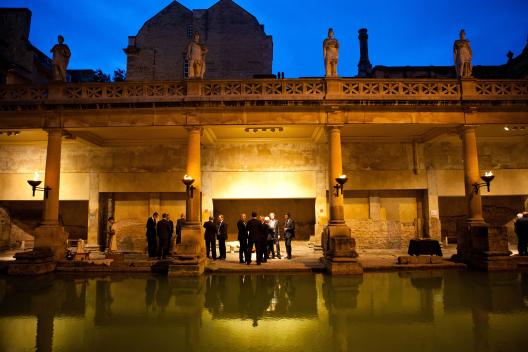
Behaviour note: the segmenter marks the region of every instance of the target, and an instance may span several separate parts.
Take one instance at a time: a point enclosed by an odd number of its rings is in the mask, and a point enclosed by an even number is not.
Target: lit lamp
[[[193,198],[193,193],[195,188],[192,184],[194,183],[195,179],[190,176],[187,175],[186,174],[182,180],[186,187],[186,191],[187,195],[189,198]]]
[[[48,186],[44,187],[39,187],[42,182],[39,178],[39,173],[35,171],[33,180],[27,180],[27,182],[32,188],[32,194],[34,198],[36,190],[43,191],[46,199],[47,197],[48,199],[48,192],[52,189]]]
[[[490,192],[490,184],[493,180],[495,177],[491,171],[487,171],[483,176],[481,176],[482,181],[485,181],[482,183],[477,183],[477,182],[473,184],[473,189],[475,194],[478,194],[480,188],[485,186],[487,187],[487,191]]]
[[[334,187],[336,191],[335,196],[338,197],[340,193],[340,191],[342,195],[343,193],[344,184],[347,182],[348,178],[346,175],[342,175],[334,179],[337,183]]]

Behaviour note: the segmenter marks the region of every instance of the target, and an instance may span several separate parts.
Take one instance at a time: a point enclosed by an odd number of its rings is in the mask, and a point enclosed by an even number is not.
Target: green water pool
[[[164,276],[144,275],[75,276],[53,275],[34,278],[0,277],[0,351],[213,351],[217,352],[258,351],[528,351],[528,273],[484,273],[460,271],[433,272],[368,273],[361,277],[335,277],[319,274],[215,274],[197,278],[168,278]]]

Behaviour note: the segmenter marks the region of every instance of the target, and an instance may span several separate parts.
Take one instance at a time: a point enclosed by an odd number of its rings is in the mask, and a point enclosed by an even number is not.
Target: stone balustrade
[[[452,79],[364,79],[358,78],[344,79],[304,78],[302,79],[261,79],[239,80],[200,80],[145,82],[91,83],[54,83],[47,85],[16,85],[0,86],[0,105],[23,104],[86,104],[109,103],[142,103],[200,101],[223,101],[324,100],[349,101],[415,101],[504,100],[502,101],[528,100],[528,80],[482,80],[470,79],[461,81]]]

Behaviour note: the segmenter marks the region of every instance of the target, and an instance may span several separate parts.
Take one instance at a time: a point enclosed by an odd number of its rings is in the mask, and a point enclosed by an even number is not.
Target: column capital
[[[194,125],[190,125],[183,127],[190,133],[194,133],[199,132],[201,136],[202,135],[203,135],[204,128],[202,126]]]
[[[475,132],[477,127],[479,127],[479,125],[471,125],[467,124],[469,125],[461,125],[457,127],[457,132],[460,136],[461,138],[465,133]]]
[[[343,125],[326,125],[325,128],[327,133],[334,133],[338,132],[340,133],[343,127]]]

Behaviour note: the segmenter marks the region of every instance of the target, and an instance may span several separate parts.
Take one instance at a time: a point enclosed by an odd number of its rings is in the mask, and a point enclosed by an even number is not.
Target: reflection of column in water
[[[325,276],[323,284],[323,296],[325,301],[325,305],[329,313],[329,322],[333,332],[333,339],[335,346],[334,350],[339,351],[349,351],[349,338],[348,334],[350,325],[349,322],[351,319],[354,311],[357,307],[357,297],[359,293],[359,287],[363,280],[362,276],[347,277]]]
[[[154,303],[154,297],[156,289],[156,281],[154,278],[150,278],[146,280],[145,293],[145,304],[147,308],[147,309],[152,307]]]
[[[473,330],[474,344],[474,352],[486,352],[490,350],[489,347],[489,315],[487,311],[479,308],[473,307],[472,310]]]
[[[199,351],[199,341],[202,311],[205,303],[205,278],[203,277],[182,277],[168,278],[168,286],[171,293],[176,298],[174,302],[176,310],[181,318],[185,323],[185,340],[184,342],[185,350],[190,352]]]
[[[54,314],[51,312],[47,313],[42,313],[37,316],[36,348],[36,352],[51,352],[53,349],[53,342],[54,320]]]

